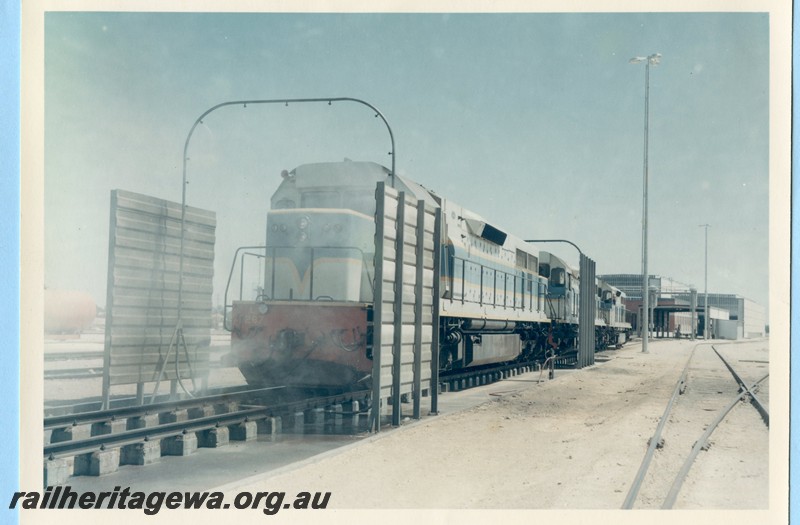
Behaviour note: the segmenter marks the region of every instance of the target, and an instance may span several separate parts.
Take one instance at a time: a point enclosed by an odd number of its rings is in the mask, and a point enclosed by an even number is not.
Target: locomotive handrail
[[[320,296],[315,299],[313,296],[313,282],[314,250],[351,250],[359,253],[364,264],[364,269],[371,288],[374,277],[369,274],[367,257],[362,249],[352,246],[244,246],[236,249],[226,285],[224,297],[223,314],[223,327],[229,331],[232,329],[228,325],[228,308],[234,306],[228,302],[228,297],[232,280],[240,254],[241,250],[258,249],[264,249],[264,255],[246,252],[241,254],[240,281],[240,287],[239,300],[242,299],[243,292],[242,283],[244,271],[243,265],[244,255],[250,255],[273,260],[272,269],[273,274],[271,280],[270,298],[274,298],[275,294],[274,286],[275,284],[275,266],[274,261],[276,257],[276,250],[282,249],[303,250],[309,251],[311,255],[310,260],[310,279],[309,300],[319,300]],[[271,250],[272,255],[268,254]],[[265,287],[268,283],[264,282]],[[262,293],[259,297],[263,297]]]
[[[239,256],[239,252],[243,250],[254,249],[264,249],[266,258],[266,246],[243,246],[236,249],[228,278],[224,295],[223,314],[223,329],[230,330],[228,326],[227,320],[228,298],[228,294],[231,282],[236,265],[236,261]],[[240,293],[241,295],[241,288]]]
[[[182,305],[183,283],[184,255],[185,229],[186,201],[188,146],[196,128],[207,115],[220,108],[228,106],[254,104],[273,104],[284,103],[287,107],[289,103],[306,103],[327,102],[329,106],[334,102],[354,102],[367,106],[375,112],[375,116],[381,118],[387,128],[391,144],[391,150],[389,154],[391,158],[391,164],[390,179],[394,188],[395,170],[395,144],[392,130],[383,114],[374,106],[364,100],[348,97],[329,97],[325,98],[270,99],[243,100],[223,102],[208,109],[196,119],[187,136],[183,151],[181,221],[181,229],[179,259],[178,298],[177,319],[175,330],[176,334],[182,334]],[[227,305],[222,309],[226,311]]]
[[[523,242],[534,243],[543,243],[560,242],[567,243],[571,245],[576,248],[580,255],[584,255],[582,251],[574,242],[564,239],[541,239],[535,240],[527,239]]]
[[[266,254],[262,255],[257,253],[249,252],[244,252],[241,257],[240,271],[239,282],[239,294],[240,300],[243,295],[244,281],[244,270],[245,266],[244,264],[246,256],[250,256],[263,259],[266,259]],[[259,296],[263,296],[262,292]]]

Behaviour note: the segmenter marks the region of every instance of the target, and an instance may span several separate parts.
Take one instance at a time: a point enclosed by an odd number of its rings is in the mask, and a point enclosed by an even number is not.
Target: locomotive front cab
[[[260,257],[261,277],[254,299],[233,301],[231,311],[232,355],[249,384],[256,386],[291,386],[338,389],[360,386],[366,388],[372,368],[370,352],[374,265],[375,203],[375,184],[386,177],[386,169],[373,163],[345,162],[303,165],[290,172],[282,172],[283,182],[272,199],[272,208],[267,214],[266,244]]]
[[[630,324],[626,322],[626,310],[624,302],[625,296],[622,291],[600,279],[597,279],[597,318],[596,322],[598,349],[613,348],[619,348],[626,342]]]
[[[549,291],[549,296],[556,298],[561,298],[565,296],[568,290],[567,283],[567,279],[568,275],[564,267],[555,267],[550,270]]]
[[[264,265],[264,278],[263,299],[270,300],[345,301],[366,303],[372,301],[373,250],[370,245],[374,234],[374,218],[348,209],[299,209],[269,211],[267,221],[268,227]]]
[[[548,278],[548,288],[547,297],[550,304],[550,313],[554,320],[559,320],[572,324],[576,324],[578,319],[579,295],[579,274],[563,260],[549,252],[541,251],[539,259],[539,274]]]

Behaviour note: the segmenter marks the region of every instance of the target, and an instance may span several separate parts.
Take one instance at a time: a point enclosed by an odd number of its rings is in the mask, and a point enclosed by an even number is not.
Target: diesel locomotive
[[[378,164],[345,160],[341,162],[306,164],[284,173],[267,212],[265,246],[239,248],[234,259],[226,297],[225,325],[231,332],[232,356],[249,384],[256,386],[289,385],[308,388],[341,389],[368,385],[372,368],[373,293],[375,246],[376,184],[383,181],[409,196],[441,210],[441,258],[439,274],[439,364],[442,371],[524,360],[543,360],[575,351],[577,337],[579,287],[578,272],[560,258],[508,233],[471,211]],[[631,327],[625,322],[624,293],[598,279],[594,293],[597,307],[595,348],[599,350],[624,344]],[[253,286],[243,286],[247,264],[255,276]],[[239,294],[228,302],[234,278],[239,280]]]

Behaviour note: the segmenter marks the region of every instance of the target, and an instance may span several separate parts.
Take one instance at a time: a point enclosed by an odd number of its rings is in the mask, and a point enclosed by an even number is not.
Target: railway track
[[[331,433],[348,432],[355,433],[366,430],[370,406],[367,391],[322,396],[281,387],[261,390],[232,389],[193,399],[169,402],[167,396],[150,405],[133,405],[130,399],[113,401],[109,410],[99,410],[99,402],[89,402],[74,406],[68,405],[51,407],[44,421],[45,441],[44,449],[46,485],[60,484],[73,476],[98,476],[113,472],[124,465],[145,465],[157,462],[163,456],[188,456],[198,448],[218,448],[231,441],[274,440],[278,434]],[[440,377],[439,388],[441,392],[458,391],[483,385],[528,372],[540,372],[539,381],[551,379],[554,369],[569,367],[575,356],[565,356],[547,363],[546,369],[536,362],[507,364],[462,372],[445,373]],[[101,368],[48,370],[48,378],[88,379],[103,374]],[[58,355],[57,360],[97,359],[97,352],[75,352]]]
[[[489,366],[483,368],[464,371],[457,370],[444,372],[440,373],[439,383],[441,391],[458,391],[488,384],[523,373],[537,371],[541,370],[541,363],[534,361],[508,364]]]
[[[230,393],[191,399],[56,416],[44,419],[45,441],[45,485],[61,484],[74,475],[104,475],[115,471],[122,465],[145,465],[157,462],[161,456],[188,456],[198,448],[218,448],[232,441],[250,441],[267,434],[267,439],[285,431],[303,433],[309,425],[322,431],[327,427],[358,426],[358,421],[366,416],[368,390],[316,397],[282,387]]]
[[[73,475],[99,476],[112,472],[125,465],[144,465],[157,462],[161,456],[188,455],[198,448],[223,446],[231,440],[247,441],[258,438],[272,439],[278,434],[287,432],[301,434],[309,431],[321,433],[344,428],[359,432],[368,420],[369,406],[368,391],[318,396],[281,387],[272,389],[235,391],[178,401],[164,401],[146,405],[121,406],[106,410],[86,410],[82,405],[70,414],[70,407],[55,408],[54,415],[44,418],[45,444],[43,451],[45,460],[45,482],[49,485],[61,483]],[[440,382],[440,391],[461,390],[487,384],[523,373],[538,370],[536,363],[516,363],[463,373],[444,374]]]
[[[769,425],[768,400],[768,361],[753,359],[732,359],[738,344],[721,344],[701,343],[694,347],[655,430],[647,444],[648,448],[623,504],[622,509],[632,509],[638,503],[640,508],[653,508],[670,509],[676,506],[680,497],[688,492],[703,492],[702,482],[694,483],[690,491],[683,488],[694,465],[708,459],[706,455],[697,462],[701,452],[711,455],[726,446],[716,454],[734,454],[737,447],[741,450],[746,444],[721,443],[717,448],[711,437],[721,424],[727,420],[733,411],[748,410],[758,414],[767,433]],[[754,417],[750,417],[747,424],[751,425]],[[695,500],[703,495],[694,494]],[[698,417],[698,407],[703,416]],[[735,477],[735,471],[727,474]]]

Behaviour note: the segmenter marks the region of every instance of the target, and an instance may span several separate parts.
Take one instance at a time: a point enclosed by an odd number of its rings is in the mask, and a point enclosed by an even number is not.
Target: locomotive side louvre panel
[[[456,256],[451,259],[452,276],[447,276],[447,281],[452,290],[447,299],[451,302],[477,302],[482,305],[502,308],[541,311],[540,286],[538,276],[532,274],[520,272],[512,268],[499,268],[485,264],[479,261],[464,260]]]
[[[469,212],[449,203],[446,210],[449,224],[456,223],[455,227],[448,226],[448,248],[443,254],[445,258],[445,274],[446,293],[444,297],[451,303],[459,302],[463,304],[474,301],[481,305],[488,305],[494,308],[534,311],[533,288],[526,294],[527,285],[526,280],[535,278],[531,274],[520,270],[531,264],[535,266],[536,257],[529,254],[524,250],[515,247],[514,243],[520,242],[506,236],[505,242],[510,242],[509,246],[502,246],[483,238],[477,238],[476,232],[481,232],[485,221],[472,217],[462,217]],[[445,305],[448,311],[454,311],[450,305]]]

